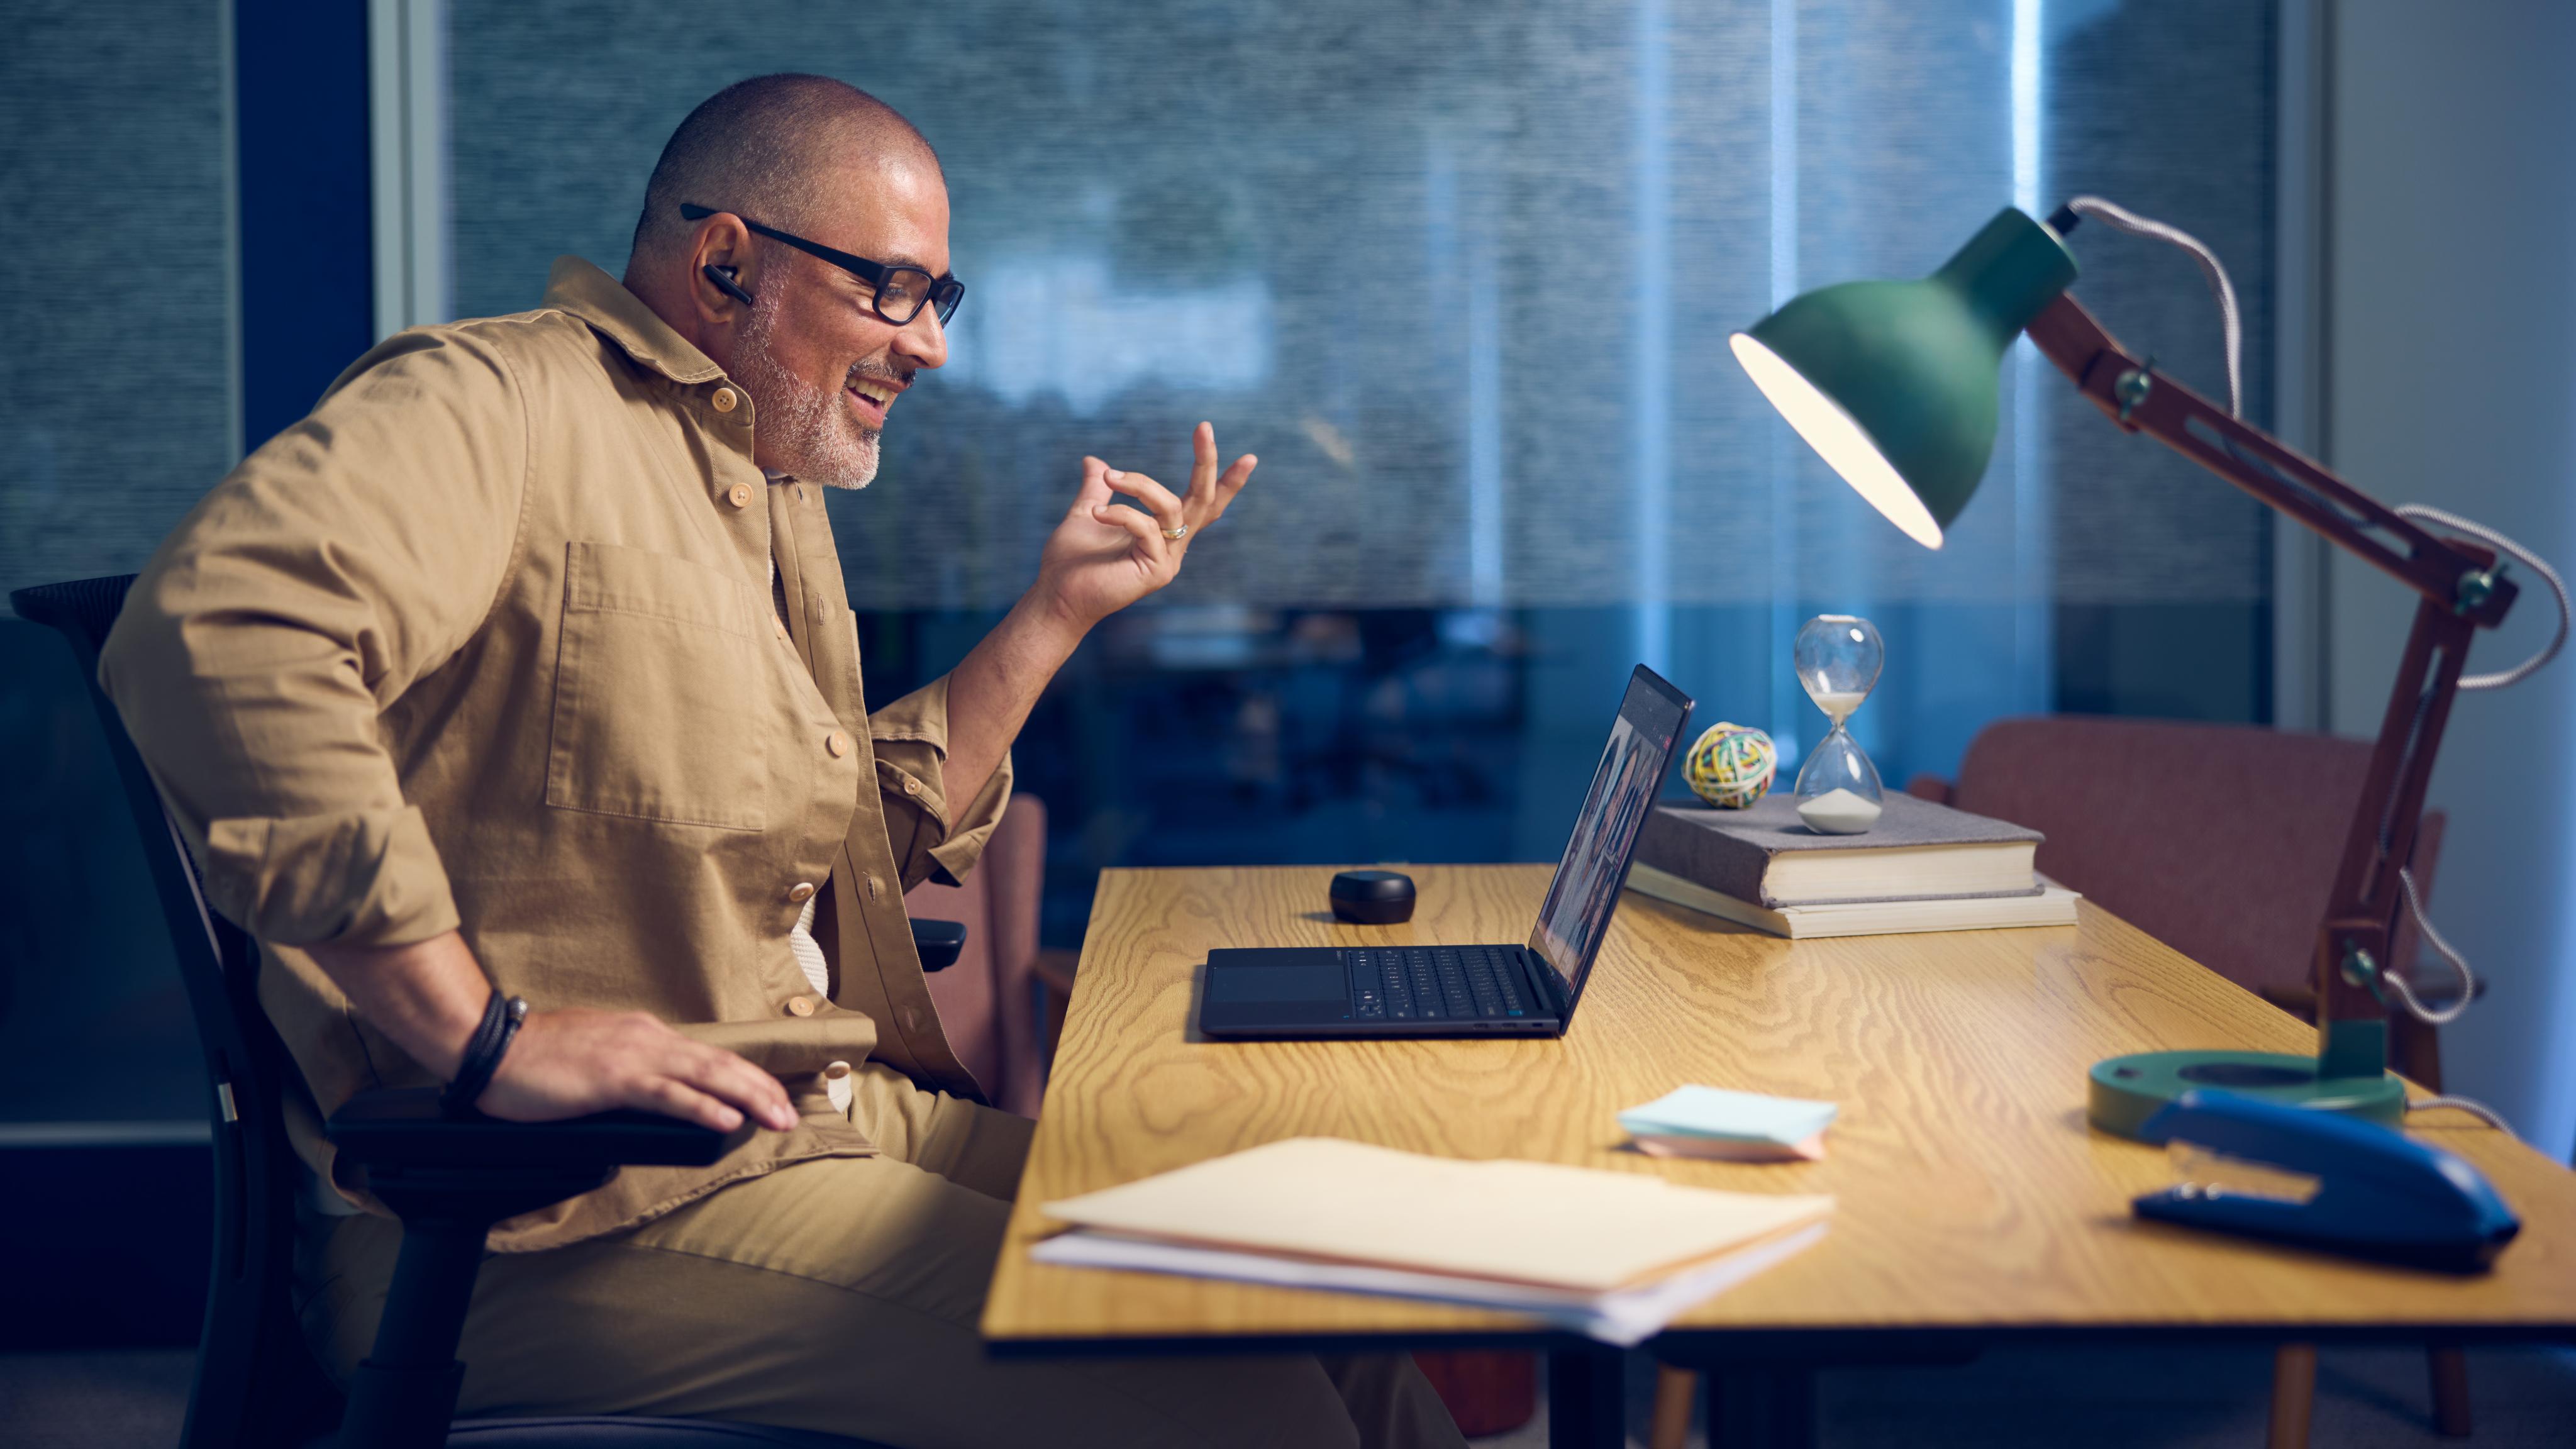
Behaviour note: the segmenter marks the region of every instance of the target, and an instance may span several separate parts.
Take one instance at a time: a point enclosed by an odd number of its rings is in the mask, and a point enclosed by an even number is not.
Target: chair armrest
[[[350,1378],[348,1407],[334,1443],[344,1449],[433,1449],[444,1442],[465,1369],[454,1357],[489,1230],[495,1223],[594,1190],[624,1165],[706,1165],[749,1138],[754,1129],[748,1120],[727,1134],[652,1112],[618,1111],[553,1122],[523,1123],[443,1111],[436,1087],[365,1092],[349,1100],[326,1122],[325,1133],[374,1195],[404,1221],[402,1244],[372,1350]]]
[[[963,922],[917,919],[909,923],[924,972],[938,972],[956,963],[967,940],[968,928]]]
[[[381,1169],[423,1168],[513,1170],[535,1168],[580,1171],[630,1165],[707,1166],[747,1140],[755,1129],[748,1121],[724,1133],[656,1113],[623,1110],[558,1121],[527,1123],[474,1115],[455,1117],[443,1113],[436,1088],[388,1088],[357,1094],[331,1116],[325,1128],[327,1137],[352,1164]]]

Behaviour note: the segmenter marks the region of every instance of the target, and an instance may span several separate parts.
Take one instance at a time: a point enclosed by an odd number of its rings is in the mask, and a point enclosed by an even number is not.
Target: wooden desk
[[[2429,1114],[2410,1130],[2479,1164],[2525,1221],[2494,1273],[2466,1280],[2360,1264],[2136,1222],[2128,1200],[2170,1182],[2162,1151],[2090,1131],[2083,1118],[2087,1067],[2106,1055],[2183,1046],[2312,1051],[2313,1030],[2088,903],[2076,927],[1787,942],[1628,893],[1564,1040],[1220,1044],[1191,1038],[1196,976],[1209,947],[1260,944],[1404,945],[1524,940],[1549,874],[1542,866],[1409,867],[1421,889],[1417,919],[1391,928],[1342,926],[1323,910],[1329,868],[1108,871],[1101,881],[1068,1020],[982,1327],[995,1353],[1565,1342],[1500,1313],[1394,1300],[1031,1264],[1026,1246],[1048,1230],[1037,1205],[1287,1136],[1332,1135],[1461,1158],[1527,1157],[1740,1190],[1835,1194],[1835,1224],[1818,1247],[1691,1312],[1659,1346],[1717,1354],[1862,1336],[2225,1331],[2278,1339],[2438,1336],[2449,1341],[2576,1338],[2576,1173],[2457,1113]],[[1614,1112],[1688,1082],[1834,1100],[1843,1106],[1823,1163],[1759,1166],[1655,1160],[1625,1149]],[[1572,1395],[1595,1432],[1616,1418],[1603,1367],[1560,1356],[1554,1379],[1560,1443],[1579,1442]]]

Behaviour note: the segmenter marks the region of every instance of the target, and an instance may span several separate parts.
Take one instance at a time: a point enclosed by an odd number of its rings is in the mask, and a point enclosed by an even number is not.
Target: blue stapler
[[[2185,1179],[2173,1188],[2135,1198],[2132,1209],[2141,1217],[2452,1272],[2481,1272],[2517,1234],[2520,1221],[2479,1171],[2455,1154],[2408,1139],[2398,1131],[2349,1117],[2267,1102],[2234,1093],[2204,1090],[2189,1093],[2159,1110],[2143,1127],[2144,1140],[2169,1146]]]

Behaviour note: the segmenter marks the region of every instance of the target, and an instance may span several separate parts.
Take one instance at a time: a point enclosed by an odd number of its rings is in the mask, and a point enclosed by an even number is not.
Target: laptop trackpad
[[[1207,972],[1207,996],[1211,1003],[1236,1004],[1299,1002],[1330,1003],[1339,1008],[1349,1000],[1346,976],[1342,963],[1333,961],[1309,965],[1251,966],[1224,966]]]

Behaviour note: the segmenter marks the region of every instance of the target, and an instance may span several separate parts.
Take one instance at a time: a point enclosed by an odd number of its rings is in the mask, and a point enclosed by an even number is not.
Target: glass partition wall
[[[838,75],[898,105],[940,150],[954,203],[954,269],[971,287],[946,367],[905,398],[875,487],[831,498],[854,602],[869,615],[869,686],[881,698],[950,663],[1025,583],[1086,451],[1169,478],[1184,470],[1186,427],[1212,418],[1225,451],[1261,454],[1258,479],[1168,595],[1112,624],[1048,699],[1018,755],[1022,781],[1055,810],[1050,938],[1077,940],[1092,871],[1115,862],[1541,858],[1554,854],[1628,665],[1648,661],[1722,717],[1770,729],[1790,762],[1824,727],[1786,665],[1797,623],[1817,611],[1867,613],[1888,637],[1887,676],[1854,728],[1888,774],[1949,770],[1985,721],[2054,708],[2245,720],[2268,714],[2268,524],[2258,508],[2163,451],[2124,439],[2023,346],[2007,368],[2002,436],[1988,484],[1937,555],[1901,538],[1807,454],[1739,374],[1724,339],[1800,289],[1840,278],[1924,273],[2004,203],[2044,214],[2068,193],[2097,192],[2194,230],[2227,257],[2246,306],[2248,407],[2267,408],[2273,120],[2269,7],[2078,0],[1786,0],[1712,7],[1644,0],[1209,7],[1191,0],[987,0],[902,12],[753,0],[714,25],[689,7],[630,7],[613,27],[582,10],[448,0],[453,305],[468,316],[531,306],[556,253],[619,267],[657,148],[693,104],[738,77],[791,68]],[[2223,385],[2217,313],[2185,259],[2129,238],[2087,232],[2079,293],[2112,327],[2213,391]]]

